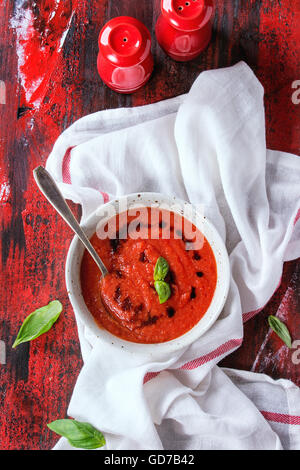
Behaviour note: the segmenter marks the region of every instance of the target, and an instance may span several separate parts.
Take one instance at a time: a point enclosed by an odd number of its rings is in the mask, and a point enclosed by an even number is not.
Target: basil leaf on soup
[[[159,300],[160,304],[161,304],[167,301],[171,295],[171,289],[168,283],[167,283],[163,281],[155,281],[154,284],[155,289],[159,297]]]
[[[276,317],[271,315],[268,317],[268,321],[269,325],[274,332],[279,336],[286,345],[290,348],[292,347],[292,342],[290,334],[288,329],[284,323]]]
[[[156,263],[154,271],[154,280],[157,281],[164,281],[165,278],[169,270],[169,265],[165,258],[161,257],[159,257]]]
[[[47,305],[36,310],[29,315],[24,321],[20,329],[16,339],[13,345],[13,349],[20,344],[26,342],[33,340],[37,338],[48,331],[58,319],[63,307],[61,303],[57,300],[54,300]]]
[[[70,419],[62,419],[60,420],[56,420],[51,423],[47,424],[48,428],[61,436],[67,438],[69,442],[73,447],[90,450],[99,448],[104,446],[106,443],[105,439],[102,433],[95,428],[91,424],[84,422],[80,422],[76,420]]]

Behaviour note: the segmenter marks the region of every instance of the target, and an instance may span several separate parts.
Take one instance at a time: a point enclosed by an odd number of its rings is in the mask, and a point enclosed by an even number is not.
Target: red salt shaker
[[[159,43],[163,50],[172,58],[177,61],[188,61],[193,59],[199,55],[207,46],[211,38],[212,28],[212,18],[214,11],[214,0],[161,0],[161,10],[162,14],[158,18],[156,26],[156,36]]]
[[[103,27],[99,35],[99,52],[97,62],[97,66],[99,74],[103,81],[112,89],[120,93],[130,93],[134,92],[143,86],[149,79],[153,69],[153,58],[151,52],[151,37],[147,28],[138,20],[134,18],[126,16],[120,16],[112,19]]]

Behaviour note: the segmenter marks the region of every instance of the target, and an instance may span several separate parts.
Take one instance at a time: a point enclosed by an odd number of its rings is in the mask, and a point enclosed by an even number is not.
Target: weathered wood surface
[[[212,43],[203,54],[191,63],[179,64],[166,57],[154,39],[154,27],[159,11],[159,0],[59,0],[26,1],[22,0],[0,0],[0,194],[1,216],[1,275],[0,340],[6,343],[6,364],[0,366],[0,449],[50,449],[56,441],[56,436],[47,429],[46,423],[64,417],[75,381],[82,364],[73,313],[66,294],[64,279],[64,262],[72,234],[39,193],[33,181],[32,170],[39,164],[44,163],[58,135],[76,119],[101,109],[150,103],[188,91],[193,81],[202,70],[231,65],[242,59],[252,67],[265,88],[267,143],[270,148],[300,154],[300,106],[292,103],[292,83],[300,78],[300,0],[225,0],[216,0],[217,6]],[[241,348],[222,362],[227,366],[265,372],[276,378],[287,376],[300,386],[299,367],[291,362],[291,354],[269,330],[266,320],[268,313],[276,314],[279,308],[295,339],[300,339],[299,309],[299,262],[294,261],[285,264],[281,285],[265,309],[245,325],[245,340]],[[153,76],[147,85],[132,96],[119,95],[104,86],[96,71],[97,36],[102,25],[111,17],[124,14],[137,17],[146,24],[153,36],[153,52],[156,64]],[[61,299],[65,313],[52,330],[34,342],[12,350],[11,346],[23,318],[33,310],[55,298]]]

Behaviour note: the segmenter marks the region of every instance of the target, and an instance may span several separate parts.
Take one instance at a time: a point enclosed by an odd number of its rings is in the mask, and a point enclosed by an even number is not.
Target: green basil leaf
[[[169,270],[169,265],[167,261],[162,257],[159,257],[156,263],[154,271],[154,280],[157,281],[164,281],[165,278]]]
[[[276,317],[271,315],[268,317],[268,321],[269,325],[274,332],[279,336],[286,345],[290,348],[292,347],[292,342],[290,334],[288,329],[284,323]]]
[[[20,329],[16,339],[13,345],[13,349],[20,344],[26,342],[33,340],[37,338],[44,333],[48,331],[57,320],[62,310],[62,304],[58,300],[54,300],[47,305],[36,310],[27,317],[24,321]]]
[[[51,423],[47,424],[48,428],[61,436],[67,438],[69,442],[73,447],[85,449],[96,449],[100,447],[103,447],[106,443],[105,439],[102,433],[92,426],[91,424],[71,419],[62,419],[60,420],[56,420]]]
[[[161,304],[167,301],[171,295],[171,290],[169,284],[163,281],[155,281],[154,284],[155,289],[159,297],[159,300],[160,304]]]

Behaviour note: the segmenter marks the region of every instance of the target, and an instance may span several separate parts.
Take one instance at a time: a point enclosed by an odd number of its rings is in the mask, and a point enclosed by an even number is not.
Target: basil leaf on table
[[[24,321],[20,329],[16,339],[13,345],[13,349],[20,344],[26,342],[33,340],[37,338],[41,335],[47,332],[57,320],[62,310],[62,304],[58,300],[54,300],[47,305],[36,310],[29,315]]]
[[[157,281],[164,281],[165,278],[169,270],[169,265],[167,261],[162,257],[159,257],[156,263],[154,271],[154,280]]]
[[[96,449],[105,445],[106,443],[105,439],[102,433],[92,426],[91,424],[71,419],[62,419],[60,420],[56,420],[51,423],[47,424],[48,428],[61,436],[67,438],[69,442],[73,447],[90,450],[92,449]]]
[[[290,334],[288,329],[284,323],[276,317],[271,315],[268,317],[268,321],[269,325],[274,332],[279,336],[286,345],[290,348],[292,347],[292,342]]]
[[[161,304],[167,301],[171,295],[171,289],[168,283],[167,283],[163,281],[155,281],[154,284],[155,289],[159,297],[159,300],[160,304]]]

